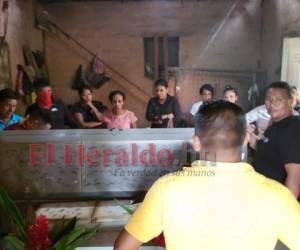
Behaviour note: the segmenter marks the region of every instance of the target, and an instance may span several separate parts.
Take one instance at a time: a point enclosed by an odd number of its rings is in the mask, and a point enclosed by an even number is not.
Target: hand
[[[245,144],[249,144],[249,146],[255,150],[256,149],[256,145],[258,138],[258,136],[254,133],[256,128],[257,127],[253,124],[249,124],[248,126],[247,124],[247,129],[245,141]]]
[[[173,113],[169,113],[167,116],[169,120],[173,119],[174,117]]]
[[[254,133],[254,132],[256,128],[257,127],[253,124],[248,124],[247,127],[247,133],[250,134]]]
[[[95,106],[93,105],[92,101],[88,101],[90,102],[87,102],[87,105],[92,108]]]
[[[174,117],[173,113],[169,113],[169,114],[162,115],[161,118],[161,119],[165,120],[163,119],[169,119],[169,120],[174,118]]]
[[[101,128],[102,122],[90,122],[89,124],[90,126],[88,127],[92,129],[95,128],[93,129],[100,128]]]
[[[102,122],[97,122],[97,125],[94,127],[100,127],[102,124]]]
[[[97,109],[92,102],[92,101],[88,102],[87,104],[90,108],[91,109],[91,113],[96,113],[97,111]]]

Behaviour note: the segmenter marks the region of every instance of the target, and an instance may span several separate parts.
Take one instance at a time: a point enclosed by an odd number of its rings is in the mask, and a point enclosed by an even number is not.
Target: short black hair
[[[83,93],[84,91],[85,90],[90,90],[91,93],[93,93],[93,91],[91,87],[85,84],[83,85],[81,85],[78,89],[78,93],[80,97]]]
[[[270,88],[277,89],[285,90],[287,94],[290,99],[292,98],[292,89],[290,85],[286,82],[282,81],[275,81],[277,82],[272,82],[267,88],[267,92]]]
[[[214,94],[214,88],[211,84],[207,83],[203,85],[202,85],[199,90],[199,94],[202,95],[203,91],[206,90],[211,92],[213,96]]]
[[[223,149],[228,148],[232,149],[242,146],[246,133],[246,123],[245,116],[243,110],[237,105],[223,100],[219,100],[213,102],[202,105],[196,115],[195,128],[195,133],[200,139],[204,147],[212,149],[220,148]]]
[[[162,87],[168,88],[168,82],[164,79],[158,79],[157,81],[156,79],[154,86],[155,84],[155,88],[159,86],[164,86]]]
[[[29,116],[31,119],[36,120],[45,124],[47,123],[51,123],[50,113],[49,110],[42,109],[38,107],[36,107],[30,112]]]
[[[236,89],[237,88],[235,88],[230,85],[225,85],[223,92],[223,96],[227,91],[230,91],[234,92],[237,97],[238,93]]]
[[[126,97],[125,93],[119,90],[113,90],[115,91],[111,91],[109,94],[109,99],[112,104],[113,98],[116,94],[117,95],[121,95],[123,97],[123,101],[125,101]]]
[[[17,100],[18,98],[18,96],[15,91],[10,88],[6,88],[1,90],[0,91],[0,103],[1,103],[6,99],[12,99]]]
[[[51,87],[51,84],[48,78],[43,77],[41,78],[37,78],[34,82],[34,86],[35,90],[39,90],[45,87]]]

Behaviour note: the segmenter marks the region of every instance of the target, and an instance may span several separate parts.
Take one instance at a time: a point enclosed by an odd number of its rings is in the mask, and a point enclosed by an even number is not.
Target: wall
[[[35,28],[34,23],[34,9],[40,6],[33,0],[10,0],[9,5],[8,28],[6,40],[9,45],[10,51],[10,61],[11,65],[12,85],[11,87],[15,88],[15,82],[17,70],[15,65],[20,64],[24,65],[24,59],[22,50],[22,46],[26,44],[30,46],[32,50],[42,50],[42,36],[40,31]],[[18,113],[22,114],[24,110],[23,102],[19,102]]]
[[[144,77],[143,48],[143,37],[158,34],[180,35],[180,68],[202,68],[209,69],[255,71],[260,59],[260,32],[261,16],[259,0],[247,1],[238,1],[239,5],[235,5],[237,1],[228,0],[220,1],[208,1],[184,0],[186,1],[122,1],[80,2],[44,5],[54,21],[63,29],[92,51],[99,54],[102,59],[144,90],[149,97],[137,98],[132,92],[128,93],[127,107],[136,113],[140,121],[140,126],[148,125],[144,118],[147,100],[152,95],[153,82]],[[69,88],[76,69],[81,62],[85,67],[92,57],[61,35],[47,34],[46,39],[46,52],[51,79],[59,95],[65,98],[67,102],[71,103],[78,100],[77,93]],[[128,83],[124,84],[120,78],[120,81],[113,81],[105,85],[99,90],[95,90],[95,96],[109,105],[107,98],[109,90],[119,88],[127,91]],[[191,102],[182,106],[191,106]]]
[[[251,108],[250,104],[248,100],[248,90],[251,85],[253,81],[253,74],[249,73],[233,72],[224,72],[193,70],[180,70],[177,72],[178,78],[177,89],[181,89],[177,93],[177,97],[181,105],[181,109],[185,112],[189,112],[191,108],[191,103],[199,102],[199,84],[211,83],[214,88],[214,99],[221,99],[223,95],[224,86],[229,84],[233,87],[238,90],[238,103],[244,110],[248,110]],[[197,91],[191,91],[192,89]]]
[[[12,71],[12,78],[14,82],[16,75],[16,64],[24,64],[24,60],[22,50],[23,45],[27,44],[34,50],[42,50],[42,36],[40,31],[34,27],[34,9],[40,7],[35,1],[31,0],[9,0],[9,12],[8,31],[6,40],[9,44],[11,53],[11,58],[10,56]]]
[[[300,2],[297,0],[287,0],[283,1],[279,0],[264,0],[263,3],[263,22],[262,45],[262,67],[267,70],[268,74],[268,82],[280,80],[281,69],[282,55],[282,51],[283,41],[284,37],[291,37],[300,36],[300,17],[299,13],[300,9]]]

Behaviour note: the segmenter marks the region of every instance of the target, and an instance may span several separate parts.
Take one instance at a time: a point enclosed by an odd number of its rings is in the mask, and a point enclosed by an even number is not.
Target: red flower
[[[48,250],[51,245],[51,241],[49,237],[49,231],[47,219],[45,216],[41,215],[36,219],[36,223],[34,225],[30,225],[27,230],[27,237],[26,250]]]
[[[154,244],[161,247],[165,247],[166,246],[165,244],[165,240],[164,235],[162,232],[160,235],[156,237],[152,240]]]

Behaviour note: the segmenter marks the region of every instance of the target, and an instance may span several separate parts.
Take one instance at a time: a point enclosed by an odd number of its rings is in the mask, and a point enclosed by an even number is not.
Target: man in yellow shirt
[[[166,240],[166,250],[218,250],[222,249],[235,250],[269,250],[274,249],[278,238],[291,249],[300,249],[300,207],[297,201],[286,187],[255,172],[249,164],[241,162],[241,149],[245,138],[246,124],[243,112],[237,105],[223,101],[219,101],[207,105],[201,108],[196,118],[196,134],[193,140],[194,149],[199,151],[202,160],[194,162],[191,168],[164,176],[154,183],[148,192],[143,202],[130,219],[116,241],[115,250],[129,250],[138,249],[141,244],[148,241],[163,232]]]

